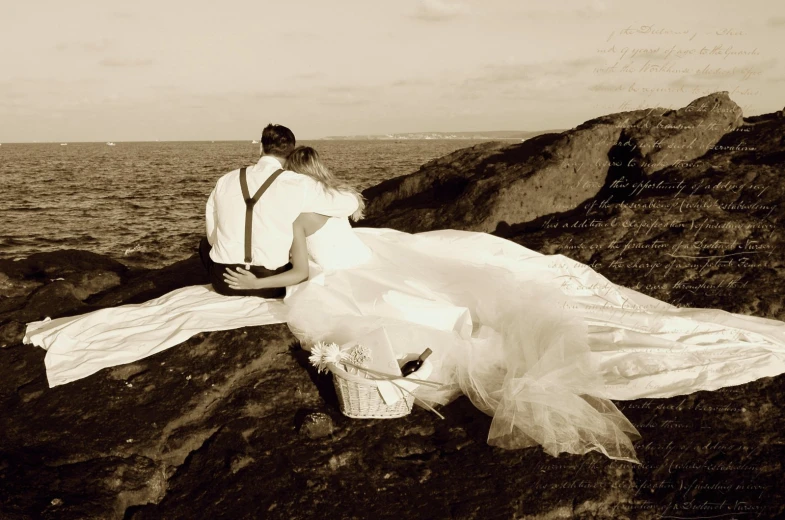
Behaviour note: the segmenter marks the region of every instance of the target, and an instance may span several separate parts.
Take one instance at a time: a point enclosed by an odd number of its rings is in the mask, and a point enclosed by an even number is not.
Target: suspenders
[[[245,200],[246,207],[245,230],[245,256],[244,260],[246,269],[250,269],[250,264],[252,260],[252,231],[253,209],[260,198],[273,182],[284,170],[280,169],[276,170],[262,185],[252,197],[249,194],[246,176],[246,167],[240,168],[240,182],[243,196]]]

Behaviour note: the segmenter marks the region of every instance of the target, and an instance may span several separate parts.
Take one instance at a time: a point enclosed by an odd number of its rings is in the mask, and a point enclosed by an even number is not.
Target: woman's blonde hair
[[[284,166],[287,170],[306,175],[316,180],[322,184],[325,189],[333,191],[344,191],[352,193],[356,195],[359,201],[359,205],[357,210],[349,217],[354,221],[360,220],[364,216],[365,202],[363,197],[356,188],[349,183],[335,177],[332,173],[321,160],[318,153],[314,148],[307,146],[298,146],[289,155]]]

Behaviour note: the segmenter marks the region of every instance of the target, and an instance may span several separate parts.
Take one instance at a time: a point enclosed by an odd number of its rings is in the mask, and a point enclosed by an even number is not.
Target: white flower
[[[323,342],[318,342],[313,345],[309,359],[312,365],[317,368],[318,372],[322,372],[327,370],[326,363],[324,359],[324,352],[326,347]]]
[[[341,362],[345,355],[345,354],[335,342],[327,345],[322,341],[318,342],[312,347],[309,359],[312,365],[318,368],[318,372],[326,372],[328,364],[332,363],[336,364]]]
[[[336,364],[340,362],[343,356],[343,352],[341,351],[339,346],[335,343],[332,343],[326,347],[324,351],[324,359],[326,363],[332,363]]]

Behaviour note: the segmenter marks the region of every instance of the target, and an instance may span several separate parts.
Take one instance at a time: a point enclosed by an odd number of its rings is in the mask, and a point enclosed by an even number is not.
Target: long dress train
[[[785,372],[785,322],[735,314],[717,309],[682,309],[613,283],[589,267],[562,255],[545,255],[491,235],[451,230],[433,231],[414,235],[387,229],[355,229],[356,234],[373,253],[371,260],[346,270],[313,265],[314,275],[309,281],[290,289],[285,302],[289,306],[288,324],[295,335],[307,345],[320,340],[343,344],[377,327],[385,327],[398,355],[418,353],[430,346],[435,369],[430,378],[448,384],[438,392],[421,387],[417,397],[428,404],[447,403],[462,392],[482,411],[493,417],[487,442],[507,449],[539,445],[550,454],[599,451],[610,458],[638,462],[632,442],[641,435],[610,400],[671,396],[730,386]]]

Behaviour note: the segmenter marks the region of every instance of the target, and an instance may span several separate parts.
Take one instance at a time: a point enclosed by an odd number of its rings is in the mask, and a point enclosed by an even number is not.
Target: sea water
[[[3,184],[0,199],[0,258],[21,258],[33,253],[66,249],[82,249],[108,255],[129,265],[148,267],[159,267],[190,256],[205,232],[204,211],[206,201],[217,179],[226,172],[258,161],[259,145],[246,141],[202,142],[117,142],[112,146],[102,143],[3,144],[0,148],[0,178]],[[297,143],[314,146],[337,176],[351,180],[360,190],[386,179],[414,172],[425,162],[483,141],[475,140],[323,140]]]

